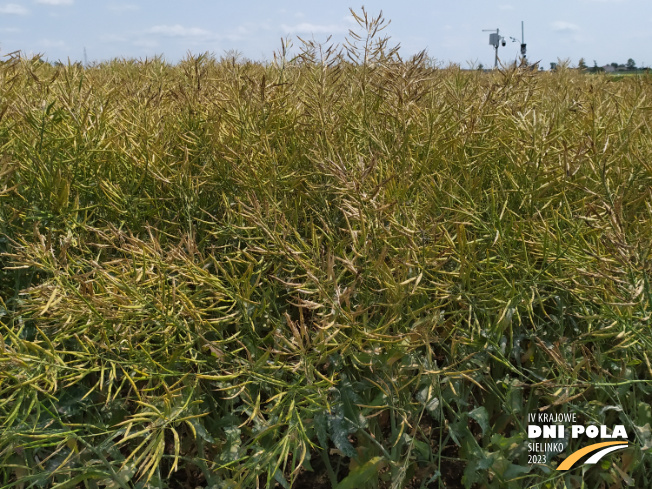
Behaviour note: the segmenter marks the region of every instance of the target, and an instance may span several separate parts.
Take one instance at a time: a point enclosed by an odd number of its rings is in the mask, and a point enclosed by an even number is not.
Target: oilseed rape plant
[[[0,64],[0,486],[16,488],[278,487],[359,488],[650,487],[652,338],[652,152],[651,121],[652,79],[645,75],[614,79],[605,74],[588,75],[563,66],[553,73],[512,66],[488,72],[439,67],[424,53],[404,58],[385,33],[385,19],[362,12],[344,45],[287,40],[272,62],[258,63],[235,56],[191,55],[174,66],[161,58],[58,65],[14,54]],[[595,464],[557,472],[564,454],[548,454],[543,463],[528,463],[528,412],[573,413],[579,423],[624,427],[630,445]],[[582,448],[583,440],[568,439],[567,454]]]

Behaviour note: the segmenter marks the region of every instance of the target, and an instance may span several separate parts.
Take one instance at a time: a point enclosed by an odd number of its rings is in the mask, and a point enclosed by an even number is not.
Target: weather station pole
[[[521,25],[522,31],[522,35],[520,41],[520,52],[522,57],[521,60],[522,65],[527,65],[526,52],[526,44],[524,38],[524,23],[522,20]],[[509,38],[514,42],[519,42],[519,40],[512,37]]]
[[[521,22],[522,26],[522,38],[521,36],[522,48],[523,48],[524,43],[525,45],[524,36],[524,21]]]
[[[498,68],[497,67],[498,61],[498,49],[501,42],[503,47],[507,44],[504,37],[499,35],[499,30],[498,27],[495,31],[495,33],[493,29],[487,29],[482,32],[491,32],[489,39],[489,44],[493,46],[495,50],[495,60],[494,69]]]
[[[527,65],[526,52],[526,45],[524,37],[524,21],[521,22],[522,32],[520,50],[522,56],[522,60],[525,65]]]

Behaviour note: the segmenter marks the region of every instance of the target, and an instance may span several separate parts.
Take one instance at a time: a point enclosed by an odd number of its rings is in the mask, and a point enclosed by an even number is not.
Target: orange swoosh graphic
[[[577,461],[585,455],[601,448],[614,445],[627,443],[624,441],[614,441],[612,442],[604,442],[590,445],[574,452],[570,455],[560,464],[556,470],[567,470],[571,468]]]

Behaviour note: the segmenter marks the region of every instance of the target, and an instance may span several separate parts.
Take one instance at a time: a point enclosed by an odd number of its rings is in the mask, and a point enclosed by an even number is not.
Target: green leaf
[[[431,453],[431,448],[429,444],[424,442],[417,439],[413,439],[414,448],[422,459],[426,461],[430,459]]]
[[[328,422],[327,417],[325,413],[320,413],[315,416],[314,421],[315,430],[317,435],[318,440],[320,444],[323,449],[328,449]]]
[[[239,452],[241,444],[241,440],[240,436],[241,430],[236,426],[230,426],[228,427],[224,427],[223,429],[226,436],[226,443],[223,452],[223,457],[227,462],[231,462],[237,460],[239,456]]]
[[[534,465],[523,466],[509,463],[509,465],[503,474],[503,478],[506,480],[512,480],[520,477],[526,474],[530,473]]]
[[[350,380],[349,380],[344,376],[339,390],[342,410],[345,417],[353,423],[357,423],[357,429],[364,429],[367,425],[367,420],[363,415],[358,405],[362,402]],[[364,387],[361,383],[357,383],[356,387],[359,389],[364,389]]]
[[[466,465],[462,479],[464,486],[468,489],[475,484],[487,479],[488,471],[493,465],[499,453],[495,452],[494,453],[484,450],[476,444],[476,445],[469,453],[467,467]]]
[[[495,447],[504,452],[507,451],[511,452],[518,449],[523,446],[525,439],[524,434],[518,434],[514,436],[510,437],[505,437],[500,434],[496,433],[491,436],[491,444]]]
[[[51,485],[52,489],[63,489],[76,486],[82,482],[84,482],[96,479],[101,479],[107,476],[106,472],[102,472],[90,470],[65,481],[52,486]]]
[[[488,431],[490,427],[489,420],[489,416],[487,411],[482,405],[469,413],[469,416],[473,419],[478,422],[482,430],[483,436]]]
[[[652,423],[652,408],[649,403],[645,402],[639,402],[638,404],[636,424],[639,425],[643,425],[647,423]]]
[[[439,411],[440,401],[438,397],[432,396],[432,387],[426,386],[417,393],[416,397],[419,402],[424,405],[429,414],[433,417],[438,417]]]
[[[355,458],[358,454],[348,439],[348,435],[356,431],[348,420],[347,421],[341,413],[337,415],[330,415],[328,419],[329,429],[331,438],[336,447],[347,457]]]
[[[274,473],[274,480],[280,484],[284,489],[290,489],[290,485],[289,484],[283,475],[283,473],[277,468]]]
[[[361,485],[363,485],[371,481],[375,477],[377,477],[379,465],[383,462],[383,457],[378,456],[369,460],[369,461],[353,470],[337,485],[335,489],[359,489]]]
[[[99,482],[99,484],[106,486],[106,489],[117,489],[122,487],[126,487],[133,477],[136,472],[137,468],[135,464],[132,462],[126,465],[120,470],[118,472],[115,477],[109,478]]]
[[[645,451],[652,449],[652,430],[649,422],[642,426],[635,426],[635,428],[638,433],[639,438],[642,443],[641,450]]]
[[[216,443],[215,439],[210,435],[201,422],[198,419],[194,418],[189,420],[192,425],[195,429],[199,437],[200,437],[205,441],[212,444]]]

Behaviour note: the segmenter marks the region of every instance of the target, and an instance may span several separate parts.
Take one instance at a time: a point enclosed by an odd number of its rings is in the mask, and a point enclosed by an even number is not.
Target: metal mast
[[[495,31],[495,33],[493,29],[486,29],[482,32],[491,32],[489,39],[489,44],[494,46],[495,52],[495,60],[494,69],[497,68],[498,58],[498,51],[499,45],[505,46],[506,42],[504,37],[499,35],[499,31],[498,27]]]
[[[526,53],[526,44],[524,38],[524,23],[522,20],[521,25],[522,31],[522,35],[520,41],[519,40],[512,37],[509,38],[514,42],[520,42],[520,51],[522,58],[521,62],[526,65],[527,64]]]
[[[526,62],[526,45],[524,37],[524,23],[523,21],[521,22],[522,26],[522,33],[520,49],[521,49],[521,54],[523,58],[523,61]]]

